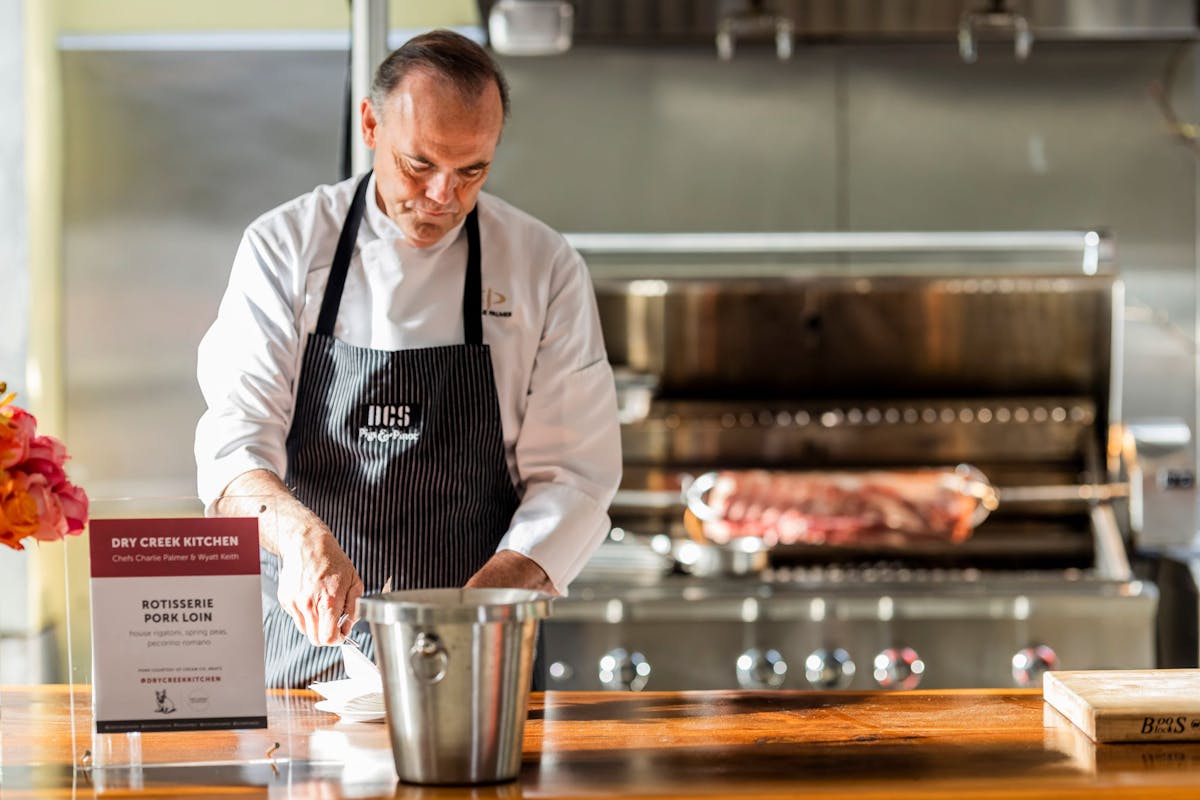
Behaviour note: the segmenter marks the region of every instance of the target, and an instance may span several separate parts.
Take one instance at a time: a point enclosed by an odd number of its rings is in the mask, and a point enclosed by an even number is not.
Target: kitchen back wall
[[[985,48],[977,64],[964,64],[951,41],[937,44],[801,46],[789,63],[747,46],[726,64],[709,48],[577,47],[562,57],[503,60],[512,86],[513,111],[487,188],[566,231],[738,231],[1110,229],[1132,304],[1126,331],[1126,416],[1195,419],[1196,158],[1171,136],[1148,90],[1176,54],[1182,58],[1170,95],[1181,118],[1196,117],[1193,53],[1168,43],[1038,43],[1028,63],[1015,63],[1007,47]],[[203,405],[194,378],[195,346],[215,314],[241,230],[258,215],[319,183],[337,180],[347,53],[336,50],[96,50],[83,41],[62,52],[65,173],[66,430],[76,476],[96,497],[193,494],[192,433]]]

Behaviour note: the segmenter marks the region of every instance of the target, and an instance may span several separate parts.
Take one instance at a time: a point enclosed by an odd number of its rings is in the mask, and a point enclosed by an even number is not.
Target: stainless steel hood
[[[1006,0],[998,3],[990,0],[710,0],[573,0],[576,38],[581,41],[612,40],[647,43],[712,39],[722,17],[740,14],[772,14],[791,18],[796,38],[899,40],[956,36],[964,14],[992,12],[996,7],[1025,17],[1038,39],[1120,40],[1193,38],[1197,32],[1197,3],[1193,0]]]
[[[573,0],[575,42],[656,46],[680,44],[715,43],[719,56],[732,59],[736,46],[772,42],[779,59],[790,58],[795,42],[865,42],[956,41],[964,60],[973,62],[979,41],[998,39],[1013,43],[1017,60],[1025,59],[1035,41],[1187,40],[1197,38],[1198,0],[654,0]],[[478,0],[484,20],[497,0]],[[504,0],[511,5],[536,0]]]

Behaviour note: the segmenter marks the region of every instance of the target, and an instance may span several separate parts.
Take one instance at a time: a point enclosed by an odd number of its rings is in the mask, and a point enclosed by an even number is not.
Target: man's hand
[[[533,560],[512,550],[500,550],[466,583],[465,588],[518,588],[529,589],[557,595],[555,588],[544,570]]]
[[[278,599],[283,610],[291,616],[299,629],[315,645],[330,645],[339,643],[349,632],[359,599],[363,593],[363,584],[353,565],[328,529],[321,525],[282,542],[280,551],[281,565],[278,584]]]
[[[292,617],[300,631],[315,645],[336,644],[349,633],[357,608],[357,600],[363,595],[363,584],[355,568],[325,524],[310,510],[294,497],[277,475],[266,470],[252,470],[233,480],[213,506],[218,515],[261,516],[260,543],[263,548],[279,556],[282,562],[279,576],[278,599],[283,610]]]

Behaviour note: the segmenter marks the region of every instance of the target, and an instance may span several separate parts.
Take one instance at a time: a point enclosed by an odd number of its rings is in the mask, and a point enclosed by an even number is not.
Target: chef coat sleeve
[[[617,405],[612,372],[606,356],[591,279],[582,258],[564,243],[551,280],[546,318],[530,379],[526,408],[514,449],[522,500],[499,547],[527,555],[542,567],[559,593],[563,593],[610,530],[607,510],[621,478],[621,457]]]
[[[207,408],[197,425],[195,444],[199,496],[206,505],[214,501],[234,478],[250,470],[266,469],[282,477],[286,469],[286,438],[291,416],[299,347],[296,261],[285,246],[255,233],[253,225],[242,238],[234,261],[230,280],[215,321],[198,346],[197,376]]]

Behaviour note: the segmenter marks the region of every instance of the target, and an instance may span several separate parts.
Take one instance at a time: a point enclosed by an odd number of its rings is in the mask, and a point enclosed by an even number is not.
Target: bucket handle
[[[449,655],[440,638],[435,632],[419,631],[409,652],[408,666],[410,671],[415,678],[429,684],[436,684],[445,677],[449,659]]]

